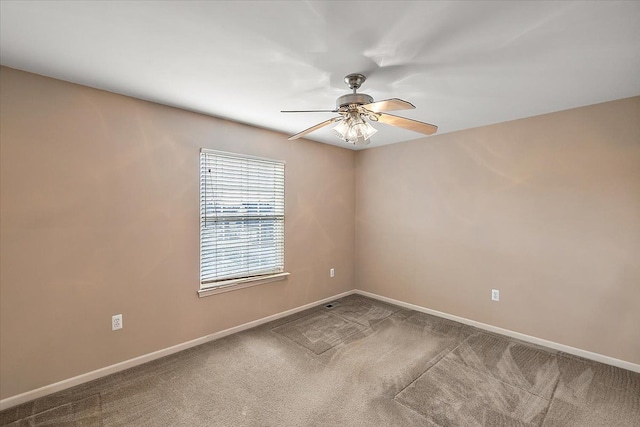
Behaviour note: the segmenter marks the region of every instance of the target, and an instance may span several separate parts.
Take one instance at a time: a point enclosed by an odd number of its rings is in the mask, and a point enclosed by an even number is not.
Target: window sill
[[[199,298],[205,297],[217,294],[236,290],[282,280],[286,279],[291,274],[288,272],[283,272],[270,275],[251,278],[246,278],[234,279],[220,282],[213,286],[207,288],[203,288],[198,291]]]

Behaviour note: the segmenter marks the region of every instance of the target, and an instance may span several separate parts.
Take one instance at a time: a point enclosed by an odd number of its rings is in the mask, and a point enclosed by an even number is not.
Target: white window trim
[[[290,274],[289,272],[278,273],[269,275],[235,279],[228,280],[226,281],[216,282],[216,285],[208,288],[201,288],[198,292],[199,297],[205,297],[221,293],[242,289],[259,285],[287,279]]]
[[[209,285],[200,283],[198,292],[198,296],[201,298],[218,294],[260,285],[278,281],[286,280],[291,273],[285,271],[282,272],[264,275],[231,279],[217,282],[213,282]],[[285,160],[279,160],[237,153],[226,152],[204,148],[200,148],[200,152],[215,153],[238,156],[251,159],[264,160],[286,164]]]

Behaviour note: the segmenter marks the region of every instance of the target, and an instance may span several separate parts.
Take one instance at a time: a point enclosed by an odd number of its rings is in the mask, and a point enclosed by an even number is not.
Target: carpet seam
[[[329,348],[321,353],[317,354],[319,356],[336,347],[341,344],[345,344],[344,340],[345,340],[359,332],[363,332],[363,333],[367,330],[374,331],[369,327],[365,327],[367,328],[363,331],[356,331],[344,337],[340,342]],[[354,323],[358,323],[356,322],[351,322]],[[315,351],[314,354],[316,354]]]
[[[426,420],[428,420],[434,424],[438,427],[445,427],[433,420],[433,418],[423,414],[408,406],[401,402],[396,400],[395,397],[392,400],[397,404],[398,404],[414,413],[418,415]]]
[[[439,358],[424,371],[421,373],[406,386],[397,393],[394,395],[393,399],[395,400],[397,396],[410,386],[426,373],[438,363],[445,357],[449,354],[454,351],[461,345],[471,337],[467,337],[457,345],[449,351],[444,354]]]
[[[313,354],[319,356],[336,347],[341,343],[344,343],[344,341],[338,343],[328,348],[321,353],[317,353],[290,338],[274,330],[276,329],[293,322],[298,321],[315,313],[311,311],[309,314],[274,327],[268,329],[272,332],[275,333],[279,336],[284,337],[299,346],[304,348]],[[341,319],[348,322],[357,324],[366,328],[365,331],[355,331],[342,339],[345,340],[359,332],[365,332],[367,329],[374,332],[370,325],[366,325],[355,320],[349,319],[337,313],[331,313],[330,310],[323,306],[319,305],[308,310],[313,310],[317,309],[318,312],[326,312],[330,315]],[[393,304],[385,303],[386,304],[397,309],[386,316],[376,320],[382,321],[401,311],[402,307],[397,306]]]
[[[519,389],[542,399],[550,401],[553,399],[553,395],[557,386],[557,381],[549,398],[547,398],[531,391],[524,389],[520,386],[508,383],[499,378],[495,377],[491,373],[483,375],[489,376],[495,379],[504,384],[506,384]],[[544,347],[522,341],[515,339],[516,343],[526,347],[535,349],[542,352],[545,352],[558,363],[559,362],[558,358],[562,356],[552,352],[547,352]],[[483,334],[487,335],[483,330],[478,330],[477,334]],[[453,360],[455,363],[462,364],[459,361]],[[472,368],[481,373],[481,372],[474,368]],[[474,335],[473,333],[469,338]],[[558,382],[560,377],[558,376]]]
[[[472,369],[477,372],[482,376],[491,378],[503,384],[517,389],[537,397],[544,400],[551,401],[553,395],[553,391],[550,399],[539,395],[528,390],[524,389],[517,385],[511,384],[493,375],[491,372],[487,373],[483,372],[478,369],[460,362],[454,359],[453,358],[452,362],[458,365],[466,367]],[[555,387],[554,390],[555,393]]]
[[[344,340],[354,335],[359,332],[365,332],[363,331],[355,331],[350,334],[346,335],[341,341],[330,347],[320,353],[317,353],[307,347],[284,335],[274,330],[291,322],[287,322],[282,325],[279,325],[272,329],[269,329],[270,332],[277,334],[277,336],[285,338],[298,346],[303,348],[314,355],[319,356],[336,347],[340,344],[344,344]],[[343,320],[363,326],[365,326],[357,322],[348,320],[341,317],[331,313],[327,313],[333,317],[337,317]],[[303,319],[309,316],[304,316],[300,318],[293,321],[295,321]],[[372,330],[370,327],[366,327],[367,329]],[[309,315],[314,314],[310,313]]]
[[[548,399],[514,385],[505,382],[498,378],[497,378],[490,374],[486,374],[472,367],[462,364],[454,359],[453,363],[472,369],[482,376],[494,379],[502,384],[524,392],[548,402],[542,422],[546,419],[546,415],[553,399],[560,377],[557,380],[550,399]],[[475,334],[472,334],[448,352],[443,355],[427,369],[419,375],[405,387],[396,394],[393,398],[393,400],[400,404],[403,404],[397,400],[398,395],[400,394],[423,376],[437,364],[448,355],[452,353],[468,340]],[[542,424],[538,425],[542,427]]]
[[[544,407],[548,408],[551,404],[552,398],[555,391],[555,387],[550,399],[548,399],[531,392],[520,387],[506,382],[501,379],[496,377],[490,373],[485,373],[473,367],[466,365],[455,360],[452,360],[452,362],[460,366],[462,366],[472,370],[484,377],[489,378],[495,380],[503,385],[519,390],[532,396],[534,396],[545,401],[550,403]],[[498,410],[495,410],[506,416],[510,416],[510,415]],[[529,421],[527,424],[531,424]],[[556,386],[557,388],[557,381]],[[546,411],[545,414],[546,417]]]
[[[540,424],[539,423],[539,427],[543,426],[545,422],[551,406],[553,403],[554,399],[559,383],[561,379],[561,375],[559,375],[550,398],[549,400],[549,404],[547,407],[543,417]]]
[[[322,305],[318,305],[305,310],[294,314],[299,314],[303,313],[308,310],[310,310],[309,313],[300,317],[289,321],[283,322],[283,323],[268,329],[272,331],[275,329],[301,319],[307,317],[312,314],[316,311],[321,311],[320,306]],[[279,319],[272,320],[270,323],[279,321],[287,318],[288,317],[292,317],[295,315],[291,315],[286,317]],[[238,332],[240,333],[252,330],[255,328],[251,328],[244,331]],[[257,326],[258,329],[260,326],[268,326],[268,322],[267,324]],[[235,335],[235,333],[231,335]]]
[[[381,301],[374,300],[378,303],[381,303],[387,305],[388,305],[396,309],[395,311],[391,311],[391,313],[384,317],[377,319],[375,319],[379,321],[375,323],[378,323],[384,320],[401,311],[403,308],[399,306]],[[345,320],[352,322],[357,323],[367,328],[371,328],[371,325],[366,325],[355,320],[352,320],[345,317],[341,315],[336,313],[335,314],[331,313],[334,315],[344,319]]]
[[[356,323],[369,329],[371,328],[371,325],[366,325],[358,321],[349,319],[339,314],[333,314],[332,312],[333,315],[343,319],[344,320],[351,322]],[[377,320],[376,324],[390,317],[397,312],[393,312],[388,315],[382,318],[376,319]]]

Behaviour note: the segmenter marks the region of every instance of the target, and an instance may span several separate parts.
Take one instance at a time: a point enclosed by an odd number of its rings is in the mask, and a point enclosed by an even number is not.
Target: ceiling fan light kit
[[[356,145],[367,145],[370,143],[370,139],[377,131],[376,129],[363,119],[359,113],[351,113],[346,118],[338,122],[338,124],[333,129],[335,134],[344,141]]]
[[[299,112],[338,112],[340,116],[322,122],[288,138],[290,140],[297,139],[309,133],[334,123],[338,123],[333,129],[335,135],[346,142],[358,146],[368,145],[371,138],[377,131],[366,119],[377,122],[399,127],[427,135],[431,135],[437,131],[437,126],[414,120],[388,114],[385,112],[390,111],[416,108],[410,103],[397,98],[374,102],[373,98],[366,94],[356,92],[367,78],[361,74],[349,74],[343,79],[353,92],[337,98],[335,110],[329,110],[281,111],[286,113]]]

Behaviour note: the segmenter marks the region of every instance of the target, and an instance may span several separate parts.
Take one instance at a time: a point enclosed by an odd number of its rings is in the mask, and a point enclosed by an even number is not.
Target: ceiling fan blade
[[[376,112],[383,112],[390,111],[411,109],[415,109],[414,105],[406,101],[397,98],[393,98],[387,100],[379,101],[364,105],[362,107],[370,111]]]
[[[340,116],[339,117],[335,117],[333,118],[320,123],[305,130],[288,138],[288,140],[292,140],[297,139],[309,133],[326,126],[330,124],[343,119],[343,118],[344,117]]]
[[[336,110],[282,110],[281,113],[310,113],[315,112],[332,113],[339,112]]]
[[[378,117],[378,121],[386,124],[399,127],[416,132],[425,134],[430,135],[437,131],[437,126],[430,124],[406,118],[400,117],[393,115],[380,113]]]

